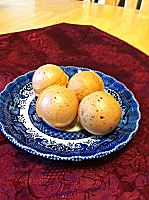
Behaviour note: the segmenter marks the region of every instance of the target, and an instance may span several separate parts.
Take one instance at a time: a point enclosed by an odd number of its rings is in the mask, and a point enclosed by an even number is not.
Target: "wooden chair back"
[[[140,12],[149,13],[149,0],[142,0],[141,7],[140,8]]]
[[[142,1],[141,2],[140,12],[147,12],[145,13],[149,12],[149,0],[141,0],[143,1],[139,0],[125,0],[124,8],[136,9],[137,7],[138,1]],[[102,4],[102,5],[106,4],[113,5],[117,6],[119,4],[120,0],[97,0],[99,1],[95,0],[85,0],[83,1],[91,2],[93,3],[98,2],[98,4]]]

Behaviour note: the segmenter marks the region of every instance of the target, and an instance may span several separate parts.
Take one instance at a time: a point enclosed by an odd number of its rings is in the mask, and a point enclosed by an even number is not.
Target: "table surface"
[[[36,28],[43,27],[55,24],[62,22],[77,24],[85,24],[92,25],[117,37],[125,41],[149,55],[149,42],[148,38],[149,34],[149,14],[140,11],[123,8],[115,6],[107,5],[100,5],[86,2],[70,0],[21,0],[23,1],[15,0],[10,1],[8,0],[2,0],[0,3],[0,34],[2,34],[24,30],[32,29]]]

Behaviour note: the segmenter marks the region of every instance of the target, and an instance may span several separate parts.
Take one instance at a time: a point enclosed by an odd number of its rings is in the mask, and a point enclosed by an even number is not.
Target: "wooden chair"
[[[129,8],[136,9],[138,1],[139,0],[125,0],[124,8]]]
[[[141,13],[148,13],[149,11],[149,0],[141,0],[143,1],[139,0],[123,0],[125,1],[124,6],[124,8],[135,9],[137,8],[138,2],[139,1],[141,1],[141,5],[139,11]],[[83,1],[89,2],[101,4],[104,4],[102,5],[106,4],[118,6],[118,5],[120,1],[121,0],[85,0]]]
[[[92,3],[98,2],[98,4],[104,4],[102,5],[106,4],[113,5],[117,5],[119,0],[101,0],[95,1],[97,0],[91,0]]]
[[[141,7],[140,8],[140,12],[148,13],[149,11],[149,0],[142,0]]]
[[[149,0],[125,0],[124,8],[136,9],[139,2],[140,6],[140,12],[149,12]]]
[[[120,0],[83,0],[86,1],[94,3],[97,2],[100,4],[104,4],[102,5],[106,4],[113,5],[117,6],[119,4]],[[126,2],[124,4],[124,8],[136,9],[137,7],[138,1],[140,0],[123,0]],[[142,0],[140,8],[140,12],[147,12],[145,13],[149,12],[149,0]]]

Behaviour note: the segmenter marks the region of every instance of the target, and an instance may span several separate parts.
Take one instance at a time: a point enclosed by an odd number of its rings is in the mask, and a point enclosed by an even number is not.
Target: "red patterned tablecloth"
[[[133,140],[124,148],[106,157],[93,160],[78,162],[48,160],[25,152],[12,144],[0,133],[0,200],[59,200],[64,199],[73,200],[149,200],[149,121],[149,112],[148,108],[149,102],[149,57],[126,43],[91,26],[74,25],[63,23],[35,30],[13,33],[0,36],[0,90],[4,89],[5,85],[17,77],[46,63],[52,63],[65,66],[70,65],[83,67],[87,67],[101,71],[114,77],[125,84],[134,94],[140,105],[141,119],[139,129]]]

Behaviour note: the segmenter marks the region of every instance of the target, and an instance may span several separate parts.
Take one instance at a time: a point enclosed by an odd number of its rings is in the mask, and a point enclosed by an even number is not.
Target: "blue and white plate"
[[[119,103],[123,111],[121,120],[117,128],[111,133],[105,136],[96,136],[92,135],[85,130],[73,129],[69,131],[60,130],[50,126],[40,118],[37,116],[35,107],[36,103],[36,98],[33,92],[32,83],[32,77],[35,71],[33,71],[19,77],[7,85],[0,95],[0,128],[3,133],[12,143],[26,151],[37,155],[56,160],[70,160],[75,161],[98,158],[105,156],[122,148],[130,141],[137,131],[140,118],[139,106],[132,92],[126,88],[127,87],[112,77],[104,74],[98,71],[94,71],[103,79],[105,86],[105,90],[114,96]],[[63,67],[62,68],[70,77],[79,71],[85,71],[90,69],[83,68],[79,68],[73,66]]]

